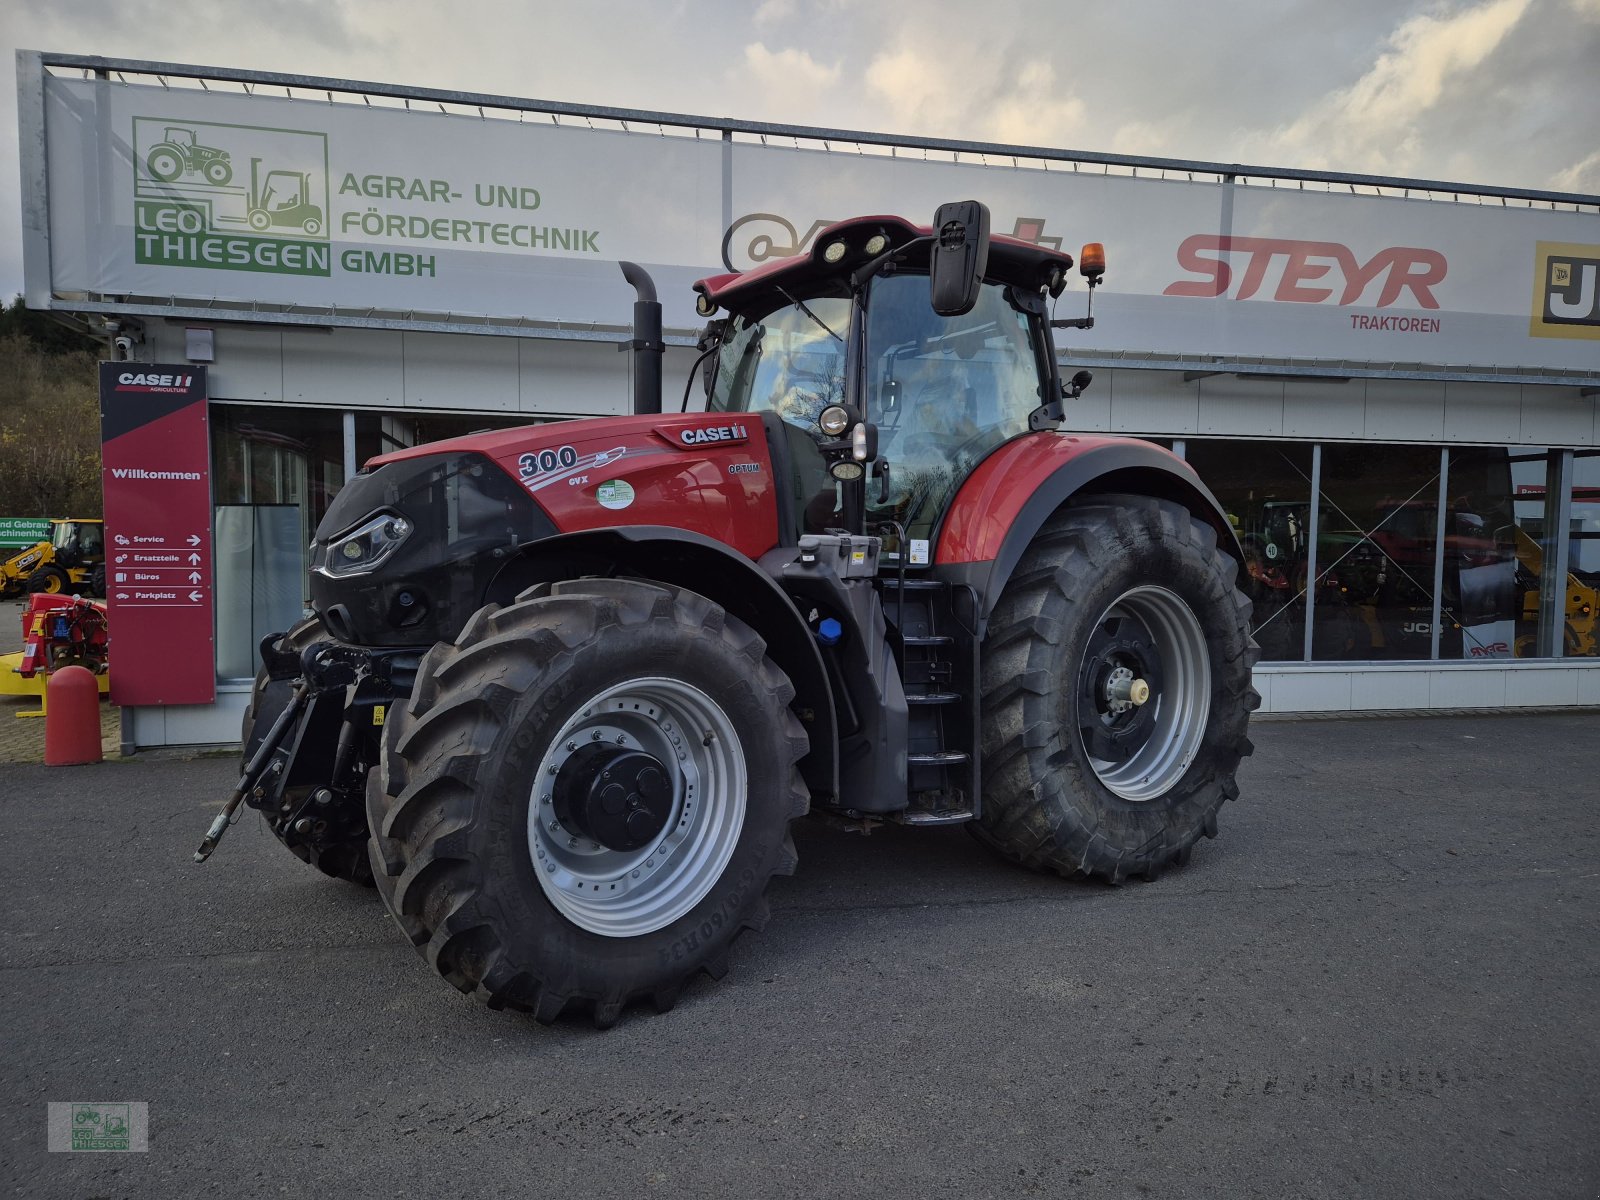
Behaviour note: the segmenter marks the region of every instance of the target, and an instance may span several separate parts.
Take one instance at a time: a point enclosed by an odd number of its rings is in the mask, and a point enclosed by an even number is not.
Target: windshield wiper
[[[796,299],[780,286],[776,290],[793,305],[801,310],[804,314],[842,344],[846,341],[823,321],[802,302]]]

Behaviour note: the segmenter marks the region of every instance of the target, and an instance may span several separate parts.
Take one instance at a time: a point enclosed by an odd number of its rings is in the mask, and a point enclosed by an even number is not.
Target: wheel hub
[[[1148,681],[1137,677],[1133,671],[1125,666],[1117,666],[1108,674],[1104,688],[1105,699],[1109,711],[1120,714],[1131,708],[1141,706],[1149,700],[1152,694]]]
[[[561,767],[553,787],[553,805],[557,820],[565,827],[613,851],[634,850],[649,843],[663,831],[673,808],[673,790],[667,768],[651,754],[593,741],[574,752]]]
[[[684,680],[639,676],[601,690],[568,719],[552,739],[535,772],[529,808],[529,847],[538,884],[558,910],[581,928],[603,936],[630,937],[664,927],[694,907],[715,882],[731,856],[743,824],[748,776],[742,747],[729,717],[709,696]]]
[[[1210,666],[1205,636],[1194,613],[1178,595],[1154,584],[1132,588],[1109,606],[1089,634],[1078,676],[1077,724],[1082,743],[1098,780],[1125,801],[1143,802],[1160,797],[1180,779],[1198,752],[1210,707]]]

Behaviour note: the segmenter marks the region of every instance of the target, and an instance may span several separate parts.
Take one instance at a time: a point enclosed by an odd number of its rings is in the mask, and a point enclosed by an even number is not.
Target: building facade
[[[208,366],[216,587],[210,614],[218,685],[210,702],[130,709],[128,740],[142,746],[235,740],[261,634],[291,623],[304,607],[304,547],[333,495],[362,461],[384,450],[483,428],[625,412],[630,394],[629,301],[616,260],[645,262],[667,301],[669,408],[697,356],[689,280],[806,248],[830,218],[889,210],[925,219],[939,200],[972,195],[990,204],[998,231],[1044,242],[1070,234],[1107,243],[1112,263],[1089,330],[1063,331],[1062,361],[1097,377],[1067,413],[1072,430],[1150,437],[1186,457],[1223,503],[1243,545],[1269,712],[1600,705],[1600,297],[1600,197],[939,142],[547,104],[327,80],[27,53],[19,55],[28,303],[83,322],[130,359]]]

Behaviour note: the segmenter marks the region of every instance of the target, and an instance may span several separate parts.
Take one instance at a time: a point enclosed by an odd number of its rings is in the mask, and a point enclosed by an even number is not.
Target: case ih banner
[[[29,277],[29,303],[111,296],[254,302],[399,317],[452,313],[623,325],[632,297],[615,270],[618,258],[644,262],[658,277],[670,326],[697,326],[686,285],[701,275],[803,250],[828,221],[866,212],[895,212],[926,221],[942,200],[975,197],[990,205],[996,231],[1075,249],[1084,240],[1105,242],[1110,268],[1096,305],[1097,328],[1072,335],[1072,349],[1586,370],[1600,377],[1600,215],[1582,213],[1077,172],[933,162],[901,156],[804,150],[648,132],[597,130],[527,114],[524,122],[332,103],[45,77],[50,280]],[[1080,313],[1081,289],[1062,298],[1061,315]]]
[[[204,367],[106,361],[100,369],[108,618],[111,641],[111,700],[122,705],[209,704],[215,692],[208,412]]]

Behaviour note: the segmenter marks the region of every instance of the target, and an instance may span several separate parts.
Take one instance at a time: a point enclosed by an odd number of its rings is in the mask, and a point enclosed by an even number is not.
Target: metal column
[[[1446,536],[1446,517],[1448,490],[1449,447],[1441,447],[1437,501],[1436,542],[1434,572],[1430,659],[1438,660],[1440,656],[1443,612],[1442,605]]]
[[[1573,450],[1556,449],[1548,452],[1542,541],[1543,565],[1540,582],[1538,652],[1540,657],[1559,658],[1563,655],[1566,612],[1567,579],[1570,559],[1571,502],[1573,471]]]
[[[1312,449],[1311,491],[1309,511],[1308,545],[1306,574],[1305,617],[1302,659],[1308,662],[1312,660],[1315,598],[1317,583],[1317,558],[1321,487],[1322,443],[1314,443]]]
[[[346,410],[342,415],[344,482],[348,483],[357,472],[357,460],[355,422],[355,412]]]

